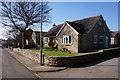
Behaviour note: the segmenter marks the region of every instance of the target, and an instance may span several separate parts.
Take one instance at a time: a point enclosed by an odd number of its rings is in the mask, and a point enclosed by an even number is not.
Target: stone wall
[[[71,56],[59,57],[61,56],[54,56],[44,55],[44,63],[45,65],[54,66],[71,66],[76,65],[80,64],[78,65],[91,62],[96,60],[105,58],[110,57],[114,55],[120,54],[120,48],[112,48],[110,49],[104,49],[102,52],[102,50],[99,52],[95,52],[88,54],[81,55]]]
[[[114,55],[120,54],[120,48],[112,48],[108,49],[101,50],[98,52],[93,52],[89,54],[80,55],[70,56],[52,56],[44,54],[43,57],[43,59],[44,65],[55,66],[71,66],[79,64],[79,65],[85,63],[86,63],[100,59],[106,58]],[[38,52],[31,50],[25,49],[21,50],[23,49],[14,48],[13,51],[26,57],[30,59],[36,61],[34,62],[40,63],[40,57],[39,52]]]
[[[33,50],[25,49],[14,48],[13,51],[28,58],[38,63],[40,63],[40,56],[39,52]]]

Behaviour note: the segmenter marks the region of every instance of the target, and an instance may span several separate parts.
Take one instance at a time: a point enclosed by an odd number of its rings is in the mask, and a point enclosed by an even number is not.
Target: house
[[[40,32],[36,31],[35,30],[32,34],[32,39],[35,44],[35,45],[39,46],[40,44]],[[45,37],[43,36],[47,33],[46,32],[42,32],[42,36]],[[43,37],[42,39],[42,46],[43,44]]]
[[[25,35],[26,34],[25,36],[26,40],[26,46],[33,46],[37,45],[35,46],[40,45],[40,32],[38,31],[33,31],[31,28],[27,30],[26,31]],[[16,36],[16,40],[18,45],[21,46],[22,44],[22,34],[20,34]],[[46,32],[42,32],[43,36]]]
[[[58,44],[57,36],[56,35],[61,28],[63,24],[57,25],[53,24],[53,27],[45,34],[44,39],[44,44],[43,42],[44,46],[45,47],[56,47]]]
[[[120,46],[120,31],[111,31],[111,45],[118,46]]]
[[[86,51],[90,51],[99,49],[104,48],[108,48],[110,45],[110,38],[111,36],[109,28],[108,28],[106,23],[102,16],[103,15],[98,15],[96,16],[90,17],[79,20],[73,21],[72,22],[68,21],[67,21],[63,24],[57,25],[53,25],[53,26],[46,34],[44,38],[45,39],[44,44],[44,46],[50,46],[55,47],[55,46],[59,49],[69,50],[70,51],[74,53],[82,52]]]
[[[32,36],[31,36],[33,32],[33,30],[32,29],[28,29],[27,31],[26,29],[25,35],[26,41],[26,45],[34,45],[35,44],[32,39]],[[20,33],[20,34],[16,36],[16,42],[18,46],[21,46],[22,44],[22,33]]]

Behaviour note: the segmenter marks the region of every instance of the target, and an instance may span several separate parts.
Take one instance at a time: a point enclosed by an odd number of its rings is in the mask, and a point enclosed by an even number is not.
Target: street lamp
[[[40,13],[41,19],[40,23],[41,21],[41,25],[40,38],[40,65],[42,65],[42,0],[41,1],[41,12]]]

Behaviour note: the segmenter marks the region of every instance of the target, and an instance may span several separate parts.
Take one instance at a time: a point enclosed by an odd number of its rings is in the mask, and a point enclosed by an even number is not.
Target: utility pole
[[[40,13],[41,19],[40,23],[41,21],[41,25],[40,38],[40,64],[42,67],[42,0],[41,1],[41,12]]]

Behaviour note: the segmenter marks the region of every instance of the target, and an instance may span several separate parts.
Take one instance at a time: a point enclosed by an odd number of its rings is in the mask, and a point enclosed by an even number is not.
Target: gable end
[[[78,34],[77,35],[79,34],[71,25],[67,23],[67,20],[59,31],[56,36],[58,36],[64,27],[67,25],[74,31]]]

